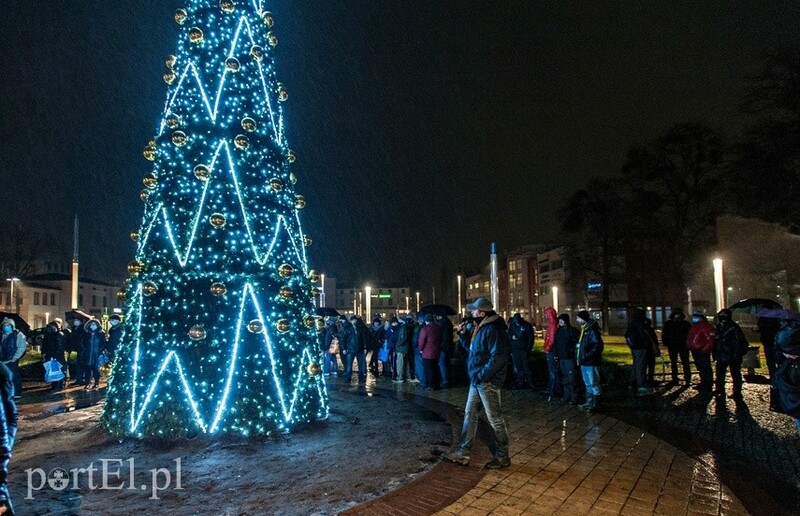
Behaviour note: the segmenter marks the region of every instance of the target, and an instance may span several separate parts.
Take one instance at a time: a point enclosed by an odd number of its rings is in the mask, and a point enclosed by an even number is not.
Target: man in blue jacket
[[[485,465],[490,469],[504,468],[510,466],[508,433],[502,412],[501,399],[501,389],[506,379],[506,372],[509,360],[509,349],[506,324],[500,316],[494,312],[492,303],[487,298],[478,298],[474,303],[467,305],[478,325],[470,344],[467,362],[467,370],[470,381],[470,386],[460,440],[455,449],[444,454],[445,459],[467,466],[470,460],[470,450],[476,434],[479,408],[481,404],[495,435],[494,458]]]

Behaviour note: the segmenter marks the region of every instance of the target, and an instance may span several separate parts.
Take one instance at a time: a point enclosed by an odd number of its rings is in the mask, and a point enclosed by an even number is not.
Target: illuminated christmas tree
[[[328,396],[318,364],[317,323],[313,313],[318,275],[308,268],[305,249],[312,241],[302,231],[298,211],[306,205],[303,197],[295,193],[296,178],[290,170],[296,154],[287,147],[282,111],[289,94],[276,77],[273,54],[277,45],[273,15],[264,9],[264,0],[187,0],[187,6],[174,12],[179,34],[177,52],[167,57],[164,81],[170,86],[158,134],[144,147],[144,158],[153,162],[152,172],[143,177],[144,216],[140,229],[130,235],[137,244],[136,259],[128,265],[129,282],[120,295],[126,296],[126,334],[114,361],[102,417],[103,424],[115,435],[152,435],[171,437],[209,433],[266,434],[291,428],[294,424],[323,419],[328,415]]]

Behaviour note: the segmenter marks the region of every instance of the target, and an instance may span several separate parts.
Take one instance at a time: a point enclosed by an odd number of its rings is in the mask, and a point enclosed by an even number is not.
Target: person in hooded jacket
[[[388,326],[385,335],[385,345],[387,346],[389,353],[389,358],[387,362],[384,362],[384,376],[388,376],[392,380],[396,379],[396,362],[395,351],[400,325],[399,319],[397,317],[393,317],[387,322]]]
[[[14,388],[11,371],[4,365],[0,364],[0,514],[13,516],[14,512],[8,488],[9,465],[17,431],[18,419],[18,413],[14,398]]]
[[[85,330],[83,320],[76,317],[72,322],[72,329],[69,333],[65,333],[66,340],[65,343],[65,349],[68,361],[71,353],[75,352],[77,356],[74,365],[69,364],[70,378],[74,380],[70,385],[83,385],[84,370],[83,343],[85,334]]]
[[[631,372],[630,386],[637,388],[637,394],[641,396],[650,394],[651,391],[647,383],[646,371],[648,362],[655,342],[657,338],[650,322],[647,318],[644,310],[640,308],[635,308],[625,334],[626,342],[632,354],[633,360],[633,366]]]
[[[122,339],[123,333],[123,326],[121,321],[121,317],[117,314],[112,314],[109,319],[109,324],[108,339],[106,347],[107,353],[113,358],[117,349],[118,349]]]
[[[572,326],[569,314],[562,314],[558,316],[558,328],[554,336],[553,355],[559,369],[561,383],[563,390],[564,400],[572,404],[576,404],[577,398],[575,390],[576,374],[576,357],[575,352],[579,337],[579,333],[578,329]]]
[[[684,375],[684,382],[686,386],[691,385],[691,371],[689,359],[689,350],[687,346],[687,339],[691,324],[685,320],[685,313],[679,308],[673,308],[670,315],[669,320],[665,322],[662,332],[662,342],[668,349],[671,366],[672,384],[679,384],[678,367],[678,359],[680,359]]]
[[[514,387],[517,388],[533,387],[533,376],[530,364],[530,354],[533,344],[533,329],[532,325],[523,319],[519,313],[515,313],[508,326],[507,335],[510,343],[511,353],[514,375]]]
[[[369,327],[370,339],[370,345],[368,349],[371,353],[369,361],[369,370],[376,378],[379,372],[378,361],[378,353],[384,342],[385,334],[386,330],[380,317],[376,317],[372,322],[370,329]]]
[[[800,321],[787,320],[780,322],[781,326],[774,338],[775,351],[781,355],[782,359],[771,376],[771,390],[770,409],[777,412],[787,414],[794,419],[799,434],[800,436]]]
[[[414,327],[414,331],[412,337],[412,348],[414,356],[414,377],[411,382],[423,385],[426,385],[424,363],[419,346],[419,336],[424,325],[424,314],[418,314]]]
[[[720,310],[717,315],[718,323],[716,327],[714,348],[712,353],[716,362],[716,395],[718,400],[724,401],[726,395],[725,384],[726,373],[729,369],[733,383],[733,399],[738,402],[742,401],[742,389],[743,383],[741,371],[742,360],[748,349],[749,344],[741,328],[732,318],[732,313],[728,308]]]
[[[340,353],[342,358],[344,369],[340,376],[346,381],[350,381],[352,377],[353,363],[356,358],[356,354],[358,347],[358,340],[355,329],[351,321],[356,318],[352,315],[350,320],[343,316],[339,320],[339,330],[336,335],[339,341],[340,349]]]
[[[551,307],[547,307],[544,311],[545,318],[547,322],[547,327],[544,338],[544,348],[548,371],[548,384],[546,392],[550,400],[554,396],[561,396],[563,388],[561,382],[559,368],[554,348],[555,344],[555,337],[559,327],[558,324],[557,313],[555,309]]]
[[[501,400],[501,389],[505,382],[510,352],[506,325],[502,318],[494,311],[492,303],[487,298],[477,298],[474,303],[467,305],[478,325],[470,344],[467,365],[470,387],[465,409],[465,414],[460,441],[454,449],[443,454],[444,459],[464,465],[469,465],[472,445],[476,435],[479,407],[483,407],[487,420],[494,431],[493,459],[484,466],[489,469],[507,468],[511,465],[509,454],[509,439],[505,420],[503,416]]]
[[[396,374],[393,383],[403,383],[410,379],[408,368],[408,358],[411,347],[411,340],[413,336],[413,322],[409,323],[409,319],[405,318],[399,318],[398,323],[397,338],[395,344],[395,368]]]
[[[577,313],[577,322],[580,327],[580,333],[576,350],[576,362],[580,369],[586,391],[586,401],[577,408],[581,410],[592,411],[596,409],[602,392],[600,381],[600,367],[602,363],[602,353],[604,349],[604,344],[599,325],[585,309]]]
[[[22,381],[21,372],[19,368],[19,361],[25,353],[27,349],[27,341],[24,334],[15,328],[15,321],[11,318],[5,317],[0,324],[0,351],[2,361],[10,371],[14,388],[14,399],[20,399],[22,390]]]
[[[450,359],[452,355],[452,349],[454,342],[454,326],[448,317],[443,315],[436,315],[435,320],[436,324],[441,328],[441,337],[439,359],[439,370],[441,381],[440,388],[448,388],[450,380]]]
[[[711,363],[711,354],[714,347],[714,328],[708,321],[706,316],[699,310],[692,313],[692,325],[687,336],[687,347],[692,354],[696,366],[700,377],[700,383],[698,389],[702,401],[707,403],[713,396],[712,392],[713,386],[713,373]]]
[[[62,371],[65,371],[66,364],[63,333],[60,330],[57,323],[53,321],[46,326],[42,344],[42,357],[45,364],[52,359],[56,359],[61,366]],[[51,386],[50,391],[55,392],[63,389],[64,379],[51,382]]]
[[[84,377],[81,379],[85,389],[89,389],[92,380],[91,388],[96,390],[99,386],[100,375],[98,361],[101,351],[105,350],[107,341],[105,333],[102,331],[99,320],[91,319],[85,325],[84,339],[82,345],[83,371]]]

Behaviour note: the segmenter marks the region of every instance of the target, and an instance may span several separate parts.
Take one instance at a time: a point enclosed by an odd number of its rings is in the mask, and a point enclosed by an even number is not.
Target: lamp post
[[[358,314],[356,315],[361,316],[363,313],[363,303],[362,292],[358,292]]]
[[[716,258],[712,261],[714,269],[714,275],[715,293],[717,308],[717,313],[724,308],[725,298],[725,293],[723,277],[723,260],[720,258]]]
[[[462,300],[461,279],[461,275],[457,275],[457,285],[458,307],[458,311],[459,317],[463,317],[462,310]]]
[[[552,290],[552,295],[553,307],[556,312],[558,312],[559,303],[558,292],[558,287],[553,285]]]
[[[416,293],[416,311],[419,312],[420,308],[420,293],[418,290]]]
[[[364,290],[365,290],[366,302],[366,310],[365,319],[364,319],[367,323],[371,323],[371,286],[367,285]]]
[[[731,304],[731,302],[730,297],[733,290],[733,287],[729,286],[728,288],[727,286],[726,305],[728,308]]]
[[[21,280],[16,277],[6,278],[10,283],[10,309],[12,312],[16,312],[16,306],[14,292],[14,287],[15,283]]]
[[[325,307],[325,274],[321,274],[321,288],[320,303],[320,307]]]
[[[410,297],[408,296],[405,297],[406,301],[406,312],[409,313],[410,311],[410,305],[409,307]]]

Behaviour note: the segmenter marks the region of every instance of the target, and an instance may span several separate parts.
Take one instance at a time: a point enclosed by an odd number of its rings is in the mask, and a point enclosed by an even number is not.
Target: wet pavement
[[[54,415],[81,409],[96,405],[102,401],[105,392],[106,382],[102,381],[99,389],[86,389],[82,386],[69,386],[57,392],[50,391],[50,384],[42,382],[24,382],[22,399],[17,402],[19,414],[22,419],[32,421],[40,420]]]

